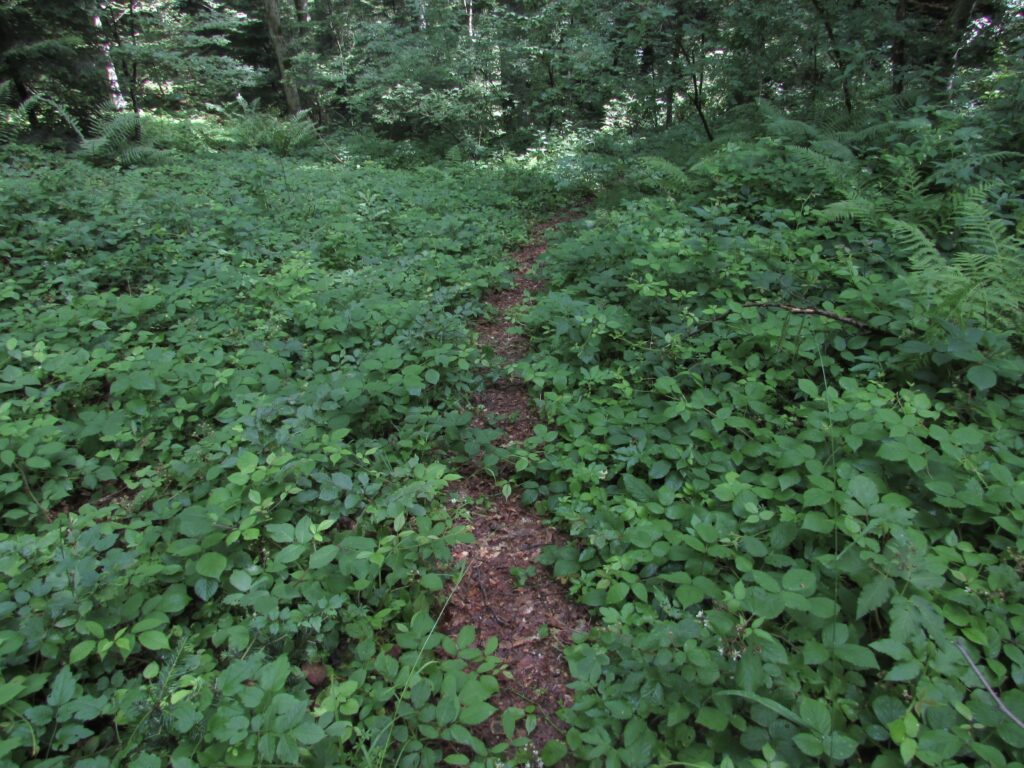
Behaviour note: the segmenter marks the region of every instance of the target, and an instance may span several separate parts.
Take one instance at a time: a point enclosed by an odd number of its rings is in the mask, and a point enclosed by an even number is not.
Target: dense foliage
[[[479,384],[480,357],[467,329],[483,286],[501,283],[503,246],[525,232],[521,205],[504,191],[481,191],[481,171],[459,167],[408,172],[302,165],[260,153],[240,153],[122,174],[76,162],[49,165],[39,155],[9,155],[0,193],[5,223],[0,424],[0,533],[3,764],[163,765],[171,752],[178,766],[294,762],[337,766],[340,753],[387,765],[395,743],[410,761],[429,763],[440,753],[411,737],[476,743],[464,728],[491,714],[494,660],[462,638],[452,648],[433,632],[438,596],[452,578],[450,545],[464,535],[442,492],[453,475],[435,459],[440,448],[464,456],[469,416],[458,407]],[[292,673],[292,663],[330,666],[330,682],[313,703],[310,684]]]
[[[1024,736],[978,685],[956,644],[963,637],[997,680],[1024,681],[1022,588],[1024,569],[1024,398],[1021,394],[1021,229],[1024,219],[1018,160],[1003,180],[1004,165],[960,146],[970,128],[912,118],[840,135],[770,116],[764,139],[730,143],[680,167],[649,157],[630,176],[642,195],[591,219],[552,251],[544,269],[552,288],[523,319],[539,350],[521,369],[539,394],[549,426],[519,456],[523,482],[578,541],[546,556],[603,625],[567,652],[579,689],[567,743],[584,762],[638,767],[685,759],[687,764],[798,765],[824,759],[887,765],[1018,764]],[[1024,697],[1012,689],[1005,702],[1020,713]]]
[[[651,129],[689,122],[708,140],[729,127],[725,112],[765,97],[789,109],[856,114],[892,95],[908,100],[944,98],[971,99],[996,92],[1012,111],[1021,108],[1023,44],[1020,0],[893,0],[868,4],[852,0],[788,0],[771,4],[720,0],[661,0],[653,2],[610,0],[268,0],[11,0],[0,7],[0,76],[9,110],[0,124],[35,130],[61,122],[60,109],[87,133],[89,119],[104,102],[135,112],[173,109],[208,115],[240,95],[328,125],[421,142],[438,152],[453,148],[479,156],[497,145],[523,150],[564,127]]]
[[[552,764],[607,766],[1024,765],[1024,647],[1024,268],[1024,9],[1017,0],[788,0],[779,3],[444,0],[230,0],[11,0],[0,16],[0,766],[394,766]],[[576,690],[560,740],[533,754],[526,738],[543,714],[528,704],[499,713],[491,702],[505,674],[495,640],[437,631],[447,600],[465,574],[451,547],[466,540],[469,501],[450,492],[460,466],[477,458],[567,537],[540,558],[590,612],[594,629],[564,649]],[[545,420],[522,445],[491,447],[496,431],[473,428],[471,401],[496,373],[474,330],[489,292],[511,285],[509,249],[526,239],[530,224],[581,200],[592,210],[554,235],[535,275],[545,286],[517,316],[533,351],[515,366]],[[497,716],[508,742],[485,745],[471,729]]]

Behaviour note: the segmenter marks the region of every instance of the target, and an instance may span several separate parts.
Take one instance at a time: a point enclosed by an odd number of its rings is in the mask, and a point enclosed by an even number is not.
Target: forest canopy
[[[1019,4],[970,0],[903,0],[880,3],[803,0],[773,3],[681,1],[663,3],[573,0],[553,2],[284,0],[242,2],[11,0],[0,11],[0,75],[6,84],[9,107],[25,106],[23,117],[37,127],[48,107],[65,107],[81,124],[103,103],[139,111],[175,110],[199,114],[230,107],[237,97],[295,114],[305,111],[320,124],[371,130],[392,139],[418,139],[475,151],[498,144],[524,150],[543,133],[567,127],[649,129],[696,119],[709,140],[732,109],[766,98],[785,109],[824,115],[836,108],[850,115],[875,108],[888,96],[912,104],[922,99],[951,98],[959,103],[983,101],[1011,111],[1021,98]]]

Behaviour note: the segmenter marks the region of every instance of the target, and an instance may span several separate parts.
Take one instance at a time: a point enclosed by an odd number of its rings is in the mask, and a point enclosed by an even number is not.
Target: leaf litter
[[[528,736],[536,755],[549,740],[563,739],[565,728],[558,711],[573,706],[572,679],[562,649],[572,641],[573,634],[589,630],[587,611],[570,597],[565,586],[536,560],[543,548],[564,543],[564,538],[540,519],[513,486],[507,496],[475,462],[462,469],[463,479],[449,486],[451,502],[469,513],[474,542],[456,545],[454,558],[466,563],[467,572],[450,601],[440,627],[454,637],[463,626],[475,626],[477,641],[481,646],[491,637],[498,638],[497,656],[506,664],[506,672],[491,702],[498,710],[494,716],[470,730],[490,747],[509,740],[500,715],[509,709],[532,710],[537,725],[528,735],[520,718],[513,737]],[[496,445],[505,448],[527,439],[541,421],[523,382],[507,373],[508,366],[522,358],[529,349],[528,339],[516,331],[511,315],[545,284],[529,275],[538,257],[546,251],[545,231],[579,216],[571,210],[533,227],[530,242],[510,255],[515,262],[514,287],[487,295],[484,300],[494,309],[494,318],[476,326],[480,346],[491,349],[501,370],[486,389],[473,398],[474,427],[501,429]]]

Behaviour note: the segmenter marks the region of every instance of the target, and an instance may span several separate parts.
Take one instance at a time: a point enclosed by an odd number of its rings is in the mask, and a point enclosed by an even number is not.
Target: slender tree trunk
[[[426,9],[426,0],[417,0],[417,5],[418,27],[420,31],[426,31],[428,27]]]
[[[907,0],[899,0],[897,5],[895,18],[897,26],[896,36],[892,44],[891,58],[892,78],[892,93],[897,96],[903,93],[905,72],[907,61],[905,24],[907,16]]]
[[[104,5],[98,5],[92,13],[92,25],[98,35],[110,98],[116,110],[122,111],[128,106],[121,90],[118,74],[111,55],[111,43],[104,33],[101,11],[104,10]]]
[[[331,0],[324,0],[323,5],[317,5],[317,10],[323,9],[321,21],[325,21],[330,34],[331,45],[336,49],[339,55],[343,55],[344,51],[342,37],[342,35],[336,24],[335,13]]]
[[[295,85],[288,80],[288,60],[287,43],[281,21],[278,0],[264,0],[268,32],[274,52],[280,75],[282,88],[284,93],[289,114],[296,114],[301,110],[301,104],[299,94]]]
[[[670,129],[674,122],[674,105],[676,94],[676,78],[679,60],[683,46],[682,33],[678,28],[675,34],[671,51],[666,63],[669,83],[665,91],[666,112],[665,127]]]
[[[139,76],[137,58],[133,56],[129,73],[129,96],[133,111],[136,117],[135,132],[135,141],[142,141],[141,110],[138,94]],[[135,0],[129,0],[129,32],[133,46],[137,45],[138,31],[135,13]]]
[[[830,46],[829,55],[841,76],[841,85],[845,107],[848,114],[852,114],[852,100],[848,75],[846,71],[846,64],[839,48],[833,26],[822,5],[820,0],[810,0],[823,23]]]
[[[296,16],[300,23],[307,24],[311,21],[311,17],[308,6],[308,0],[294,0],[294,3],[296,12]]]
[[[897,13],[902,12],[907,20],[912,21],[913,38],[903,33],[909,38],[906,43],[904,73],[921,71],[922,75],[930,70],[931,77],[930,88],[936,95],[939,89],[947,90],[956,68],[958,54],[978,5],[977,0],[901,0]]]
[[[679,45],[679,51],[688,65],[690,72],[692,91],[688,96],[698,115],[709,143],[715,140],[704,110],[705,104],[704,97],[704,73],[702,65],[699,78],[695,66],[695,58],[690,49],[686,48],[680,40]],[[704,40],[702,36],[699,42],[699,50],[703,53]]]
[[[951,96],[954,90],[956,69],[958,64],[960,54],[965,44],[964,39],[965,33],[974,13],[978,0],[960,0],[951,11],[948,21],[951,39],[955,47],[952,54],[949,58],[946,76],[946,92]]]
[[[714,142],[714,136],[707,119],[704,111],[703,88],[703,73],[699,79],[696,74],[691,74],[693,90],[692,100],[709,142]]]
[[[553,98],[557,87],[554,67],[552,59],[548,58],[546,63],[548,78],[548,83]],[[554,114],[553,109],[549,106],[547,112],[546,131],[551,132],[554,122]]]
[[[468,33],[471,40],[475,37],[474,22],[474,0],[463,0],[465,10],[467,15],[468,25]]]

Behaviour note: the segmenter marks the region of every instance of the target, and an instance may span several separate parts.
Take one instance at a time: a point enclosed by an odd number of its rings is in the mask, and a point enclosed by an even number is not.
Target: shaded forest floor
[[[348,162],[308,162],[249,151],[172,156],[150,168],[106,167],[17,147],[0,153],[0,572],[0,652],[8,759],[15,765],[63,764],[208,766],[238,764],[424,768],[437,765],[665,765],[860,763],[1004,764],[1024,743],[1005,711],[1024,712],[1020,649],[1024,510],[1020,260],[1024,194],[1005,154],[976,155],[958,140],[959,125],[906,119],[843,135],[766,115],[766,135],[708,147],[667,143],[598,154],[404,168]],[[573,211],[528,224],[593,191],[603,203],[579,223]]]
[[[475,729],[480,738],[491,746],[508,740],[500,713],[532,706],[538,718],[537,728],[527,735],[520,723],[514,735],[529,737],[537,753],[547,741],[564,738],[565,727],[558,717],[558,710],[572,705],[571,677],[562,651],[575,633],[588,631],[589,623],[585,609],[569,597],[565,586],[535,559],[544,547],[565,541],[522,501],[520,491],[510,484],[500,489],[477,461],[459,470],[468,477],[449,486],[453,502],[470,512],[475,541],[455,547],[455,559],[466,563],[466,574],[452,597],[442,623],[443,630],[454,635],[465,625],[476,626],[478,643],[495,636],[500,640],[496,653],[507,666],[508,673],[492,702],[499,712]],[[475,397],[474,427],[501,429],[497,445],[508,448],[528,438],[540,421],[525,385],[510,372],[510,367],[525,355],[529,340],[515,331],[513,315],[530,297],[545,289],[543,281],[532,275],[537,258],[546,250],[545,231],[580,215],[573,211],[546,221],[532,228],[530,242],[511,254],[516,264],[514,287],[484,296],[494,316],[476,327],[481,345],[490,351],[501,376]]]

